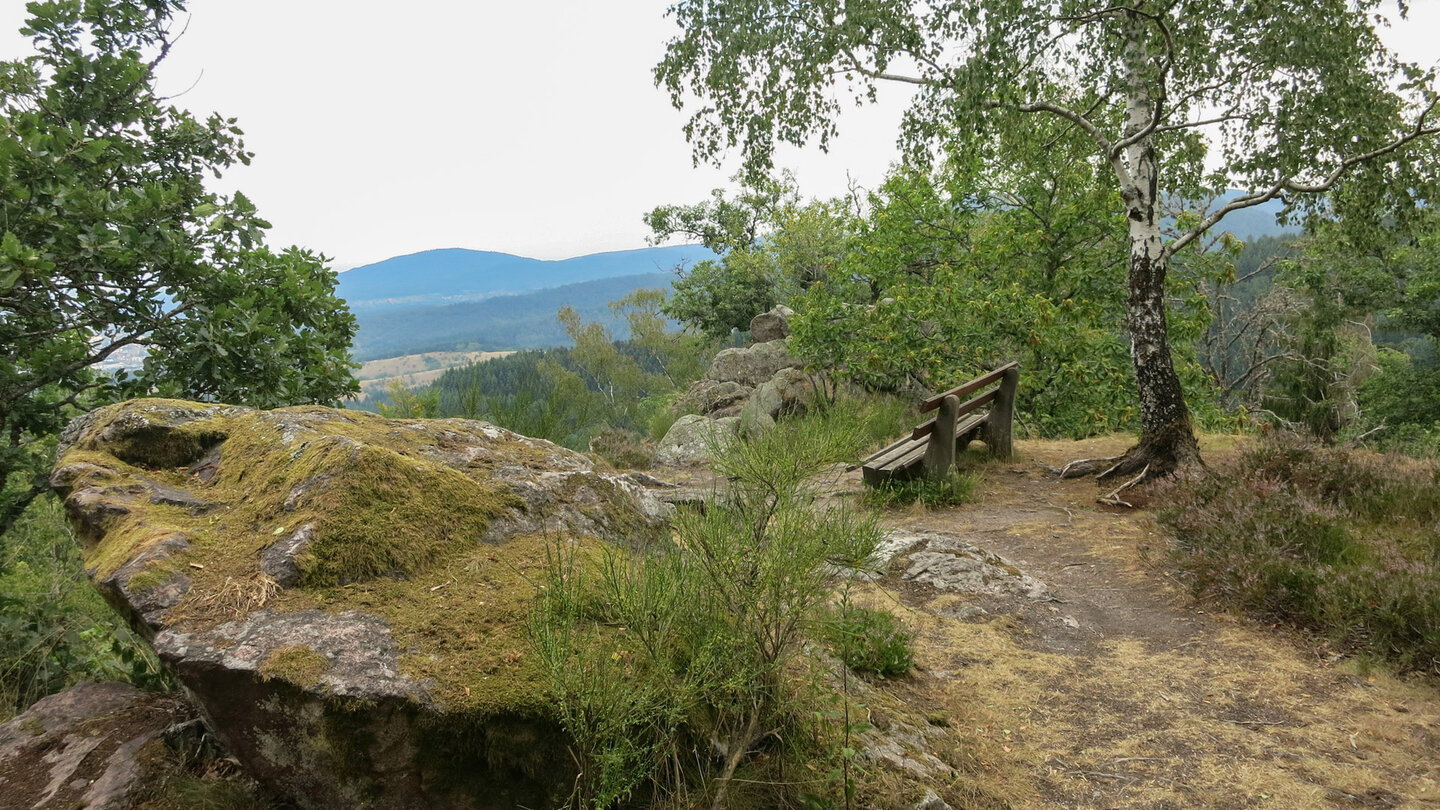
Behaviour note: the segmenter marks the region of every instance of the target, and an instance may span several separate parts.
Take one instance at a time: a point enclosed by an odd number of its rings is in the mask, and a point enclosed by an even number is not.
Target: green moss
[[[449,420],[422,422],[389,420],[367,413],[303,407],[265,413],[224,409],[181,427],[200,435],[225,435],[216,475],[205,483],[181,470],[144,470],[106,455],[104,447],[72,448],[60,462],[84,461],[110,470],[107,484],[146,479],[183,487],[219,507],[204,514],[139,502],[132,515],[114,520],[100,546],[87,552],[87,565],[106,576],[148,545],[177,530],[191,535],[191,549],[132,579],[131,588],[158,584],[178,566],[192,583],[185,599],[168,614],[167,622],[195,630],[233,617],[207,596],[257,585],[251,606],[290,612],[316,608],[335,613],[351,610],[382,618],[391,628],[406,676],[431,682],[430,695],[446,712],[474,719],[488,716],[537,717],[548,715],[541,672],[530,651],[527,620],[546,564],[546,539],[538,536],[511,537],[497,544],[479,542],[495,517],[523,504],[491,476],[501,463],[553,466],[553,450],[524,441],[485,438],[494,451],[469,458],[464,453],[483,430],[478,424]],[[276,593],[265,592],[259,566],[263,550],[309,523],[315,537],[296,561],[302,571],[300,586]],[[570,482],[571,492],[586,485],[640,546],[656,532],[612,483],[582,474]],[[317,657],[294,649],[266,664],[267,673],[303,686],[318,680]],[[203,406],[166,402],[162,406],[195,411]]]
[[[344,476],[321,486],[305,503],[306,511],[318,511],[316,541],[309,547],[309,559],[299,560],[307,585],[343,584],[381,576],[410,577],[422,572],[456,546],[472,546],[487,529],[490,517],[514,502],[508,495],[501,495],[454,470],[409,458],[383,448],[364,446],[348,461]]]
[[[139,514],[131,514],[118,519],[107,529],[104,541],[92,549],[87,549],[85,560],[87,569],[94,571],[93,578],[100,579],[107,578],[147,548],[173,535],[174,531],[173,525],[155,525],[154,516],[148,518]],[[145,507],[147,512],[160,507]]]
[[[309,687],[319,684],[321,677],[330,669],[330,663],[326,657],[306,645],[293,645],[275,649],[269,653],[259,666],[258,671],[266,679],[280,678],[301,687]]]
[[[113,434],[104,446],[107,453],[129,464],[155,469],[169,469],[188,466],[202,457],[208,450],[228,438],[211,417],[172,426],[162,424],[180,412],[195,414],[220,411],[222,407],[176,400],[148,399],[136,400],[104,413],[90,432],[95,436],[108,429]]]
[[[145,570],[131,577],[126,584],[126,588],[133,593],[141,591],[164,584],[175,576],[177,570],[173,562],[166,561],[149,565]]]
[[[448,711],[482,717],[497,713],[543,713],[545,704],[543,675],[530,650],[527,620],[545,568],[546,539],[539,536],[510,537],[504,544],[480,547],[447,559],[408,582],[382,578],[366,582],[284,593],[276,602],[283,609],[301,609],[306,601],[329,612],[351,610],[385,618],[401,651],[401,672],[412,679],[432,681],[431,697]]]

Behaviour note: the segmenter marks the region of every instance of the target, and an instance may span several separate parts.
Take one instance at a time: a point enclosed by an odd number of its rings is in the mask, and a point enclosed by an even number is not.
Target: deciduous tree
[[[25,34],[33,39],[36,55],[0,64],[0,467],[0,531],[43,489],[50,440],[78,411],[117,396],[156,392],[269,407],[300,402],[333,402],[357,389],[348,350],[356,322],[334,293],[335,278],[318,255],[294,247],[276,253],[263,244],[267,224],[243,195],[219,196],[205,189],[205,178],[249,157],[234,119],[194,116],[155,94],[154,71],[171,47],[170,18],[185,9],[183,0],[59,0],[31,3]],[[148,357],[137,374],[121,377],[97,368],[126,347],[146,348]]]
[[[913,154],[923,155],[937,139],[953,143],[983,132],[997,115],[1055,116],[1086,135],[1118,189],[1129,234],[1126,318],[1142,414],[1140,443],[1102,475],[1165,472],[1200,458],[1191,420],[1171,356],[1166,319],[1166,282],[1170,259],[1232,212],[1274,199],[1324,193],[1357,174],[1406,189],[1406,150],[1435,132],[1433,73],[1397,61],[1374,32],[1379,0],[1298,0],[1291,2],[1144,0],[1111,3],[1070,0],[806,0],[684,0],[669,7],[682,32],[671,41],[655,75],[677,106],[694,105],[686,131],[698,159],[711,159],[738,147],[752,165],[767,165],[775,143],[829,142],[847,95],[873,100],[881,83],[907,85],[916,91],[902,129]],[[1161,202],[1170,194],[1193,195],[1227,188],[1247,189],[1180,233],[1168,236],[1162,230]]]

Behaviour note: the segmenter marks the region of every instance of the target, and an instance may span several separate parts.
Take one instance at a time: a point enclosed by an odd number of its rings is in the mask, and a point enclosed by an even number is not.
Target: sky
[[[699,202],[715,187],[728,187],[739,156],[720,167],[694,166],[682,130],[686,118],[653,83],[652,70],[676,29],[664,13],[671,0],[407,0],[189,0],[188,26],[157,74],[159,90],[196,114],[215,112],[238,119],[254,161],[227,173],[216,191],[243,190],[272,224],[273,245],[298,244],[327,254],[342,269],[432,248],[462,247],[550,259],[643,247],[649,234],[640,217],[658,204]],[[795,170],[803,194],[822,198],[843,194],[851,183],[872,189],[898,157],[895,140],[909,93],[902,87],[881,87],[880,104],[846,111],[828,155],[813,147],[778,151],[777,165]],[[1440,0],[1410,0],[1410,18],[1384,34],[1392,49],[1423,64],[1436,63],[1435,33],[1440,31]],[[22,0],[0,0],[0,58],[14,58],[31,50],[16,32],[25,18]]]

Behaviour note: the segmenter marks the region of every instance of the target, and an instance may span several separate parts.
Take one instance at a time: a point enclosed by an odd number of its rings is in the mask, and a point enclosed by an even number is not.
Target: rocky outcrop
[[[130,808],[164,776],[167,743],[178,735],[195,734],[199,729],[193,709],[180,696],[145,693],[126,683],[84,683],[45,698],[0,727],[0,806],[38,810],[67,810],[71,808]]]
[[[761,431],[771,428],[782,415],[802,412],[814,388],[800,361],[788,352],[788,341],[781,336],[748,347],[727,349],[717,354],[703,378],[693,384],[674,404],[676,411],[689,414],[676,421],[659,444],[655,461],[666,466],[691,466],[705,463],[715,442],[741,431]],[[791,313],[783,306],[769,312],[782,322]]]
[[[686,415],[677,420],[667,432],[656,454],[656,461],[664,466],[681,467],[703,464],[711,458],[711,451],[717,443],[725,441],[736,433],[740,420],[737,416],[712,419],[698,415]]]
[[[252,775],[300,808],[410,808],[552,806],[574,781],[572,764],[530,653],[525,622],[552,543],[646,545],[661,536],[668,507],[632,478],[603,473],[585,456],[481,422],[458,420],[388,420],[366,413],[310,407],[265,411],[164,400],[139,400],[90,413],[64,431],[53,481],[83,541],[88,572],[107,599],[145,633],[221,739]]]
[[[782,415],[803,413],[810,396],[814,393],[814,387],[808,374],[797,368],[782,368],[770,379],[758,386],[746,401],[739,414],[742,426],[748,429],[772,427]]]
[[[737,415],[752,392],[752,388],[731,380],[720,381],[703,379],[694,383],[671,406],[678,412],[692,413],[708,416],[716,419]]]
[[[780,369],[801,367],[802,363],[789,353],[787,341],[778,340],[740,348],[725,349],[716,355],[705,375],[705,379],[716,381],[729,381],[753,388],[772,378]]]

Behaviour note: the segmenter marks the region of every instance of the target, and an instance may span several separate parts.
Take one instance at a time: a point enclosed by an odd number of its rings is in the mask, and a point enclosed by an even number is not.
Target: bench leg
[[[1013,456],[1012,433],[1013,416],[1019,373],[1018,368],[1010,368],[1004,373],[986,425],[986,441],[992,455],[998,458],[1008,460]]]
[[[925,476],[932,481],[942,481],[948,474],[955,461],[956,447],[956,430],[960,400],[956,395],[945,396],[941,403],[933,431],[930,435],[923,464]]]

